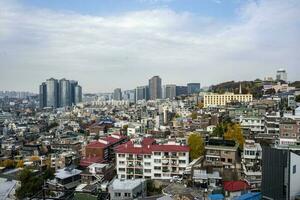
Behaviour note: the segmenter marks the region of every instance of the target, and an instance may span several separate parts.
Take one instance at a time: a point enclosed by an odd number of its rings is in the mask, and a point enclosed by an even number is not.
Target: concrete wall
[[[296,194],[299,194],[300,192],[300,156],[296,154],[291,152],[290,157],[290,199],[295,199]],[[296,168],[296,173],[293,173],[293,169],[294,165]]]

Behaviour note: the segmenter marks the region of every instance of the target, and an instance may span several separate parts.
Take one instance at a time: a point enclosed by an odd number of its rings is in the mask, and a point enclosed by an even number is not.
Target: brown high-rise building
[[[160,77],[159,76],[155,76],[150,79],[149,80],[149,94],[150,100],[152,100],[161,99],[162,97],[162,86],[161,82],[162,82]]]

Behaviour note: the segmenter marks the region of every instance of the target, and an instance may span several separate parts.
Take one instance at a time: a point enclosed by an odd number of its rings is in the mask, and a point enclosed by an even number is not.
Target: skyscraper
[[[188,90],[187,86],[176,86],[176,96],[183,96],[188,94]]]
[[[75,101],[74,103],[77,104],[81,102],[82,102],[82,87],[80,85],[76,85],[75,88],[75,99],[74,97]]]
[[[276,75],[276,80],[279,81],[283,81],[287,82],[287,73],[285,69],[278,69]]]
[[[62,78],[59,82],[59,107],[61,107],[70,106],[71,104],[71,97],[70,84],[69,80],[63,79]]]
[[[82,101],[82,90],[81,86],[79,86],[77,81],[70,81],[66,79],[62,79],[58,81],[57,79],[51,78],[44,82],[42,83],[39,88],[39,98],[40,108],[48,107],[52,107],[54,108],[70,106],[74,104],[76,104]]]
[[[200,91],[200,83],[188,83],[187,86],[188,94],[193,94],[201,92]]]
[[[136,93],[136,101],[143,100],[148,100],[149,98],[149,87],[147,86],[138,86],[135,91]]]
[[[161,82],[162,82],[160,77],[159,76],[156,76],[152,77],[149,81],[149,92],[150,100],[152,100],[161,99],[162,97],[162,89]]]
[[[165,85],[164,88],[164,98],[169,99],[174,99],[176,96],[176,85],[172,84],[167,84],[169,85]]]
[[[47,93],[46,100],[46,105],[47,107],[51,107],[55,108],[59,107],[58,100],[58,80],[53,78],[51,78],[46,81],[46,85],[47,89],[46,88]]]
[[[117,101],[122,100],[122,93],[121,88],[116,88],[114,91],[113,96],[113,100],[119,100]]]
[[[47,106],[47,87],[45,82],[44,82],[40,85],[39,90],[39,98],[40,108],[43,108]]]
[[[71,99],[70,97],[71,101],[71,105],[75,104],[75,88],[78,84],[78,82],[73,80],[70,80],[70,95]]]
[[[136,96],[135,98],[136,94],[136,93],[134,89],[132,90],[125,90],[123,93],[123,99],[133,103],[136,101]]]

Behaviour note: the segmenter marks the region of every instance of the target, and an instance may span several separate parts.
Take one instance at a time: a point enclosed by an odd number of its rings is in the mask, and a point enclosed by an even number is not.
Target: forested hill
[[[236,94],[238,94],[240,85],[241,84],[243,94],[252,93],[255,98],[259,98],[262,96],[263,92],[262,93],[263,86],[263,82],[260,80],[257,80],[253,81],[244,81],[238,82],[232,81],[226,82],[211,86],[210,91],[212,92],[219,93],[232,92]]]

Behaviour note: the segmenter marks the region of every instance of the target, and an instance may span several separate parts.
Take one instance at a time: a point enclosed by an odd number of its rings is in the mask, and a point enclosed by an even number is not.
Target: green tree
[[[217,125],[213,131],[212,135],[216,137],[223,137],[226,131],[227,127],[227,125],[223,123],[221,123]]]
[[[193,160],[200,157],[200,156],[204,155],[204,142],[201,136],[198,134],[193,133],[193,134],[190,135],[188,139],[188,144],[190,148],[190,156],[192,160]]]
[[[16,191],[16,195],[19,199],[23,199],[23,198],[32,196],[42,188],[43,182],[43,178],[40,176],[34,175],[32,171],[30,169],[24,168],[19,175],[19,179],[21,183],[21,187],[19,187]]]

